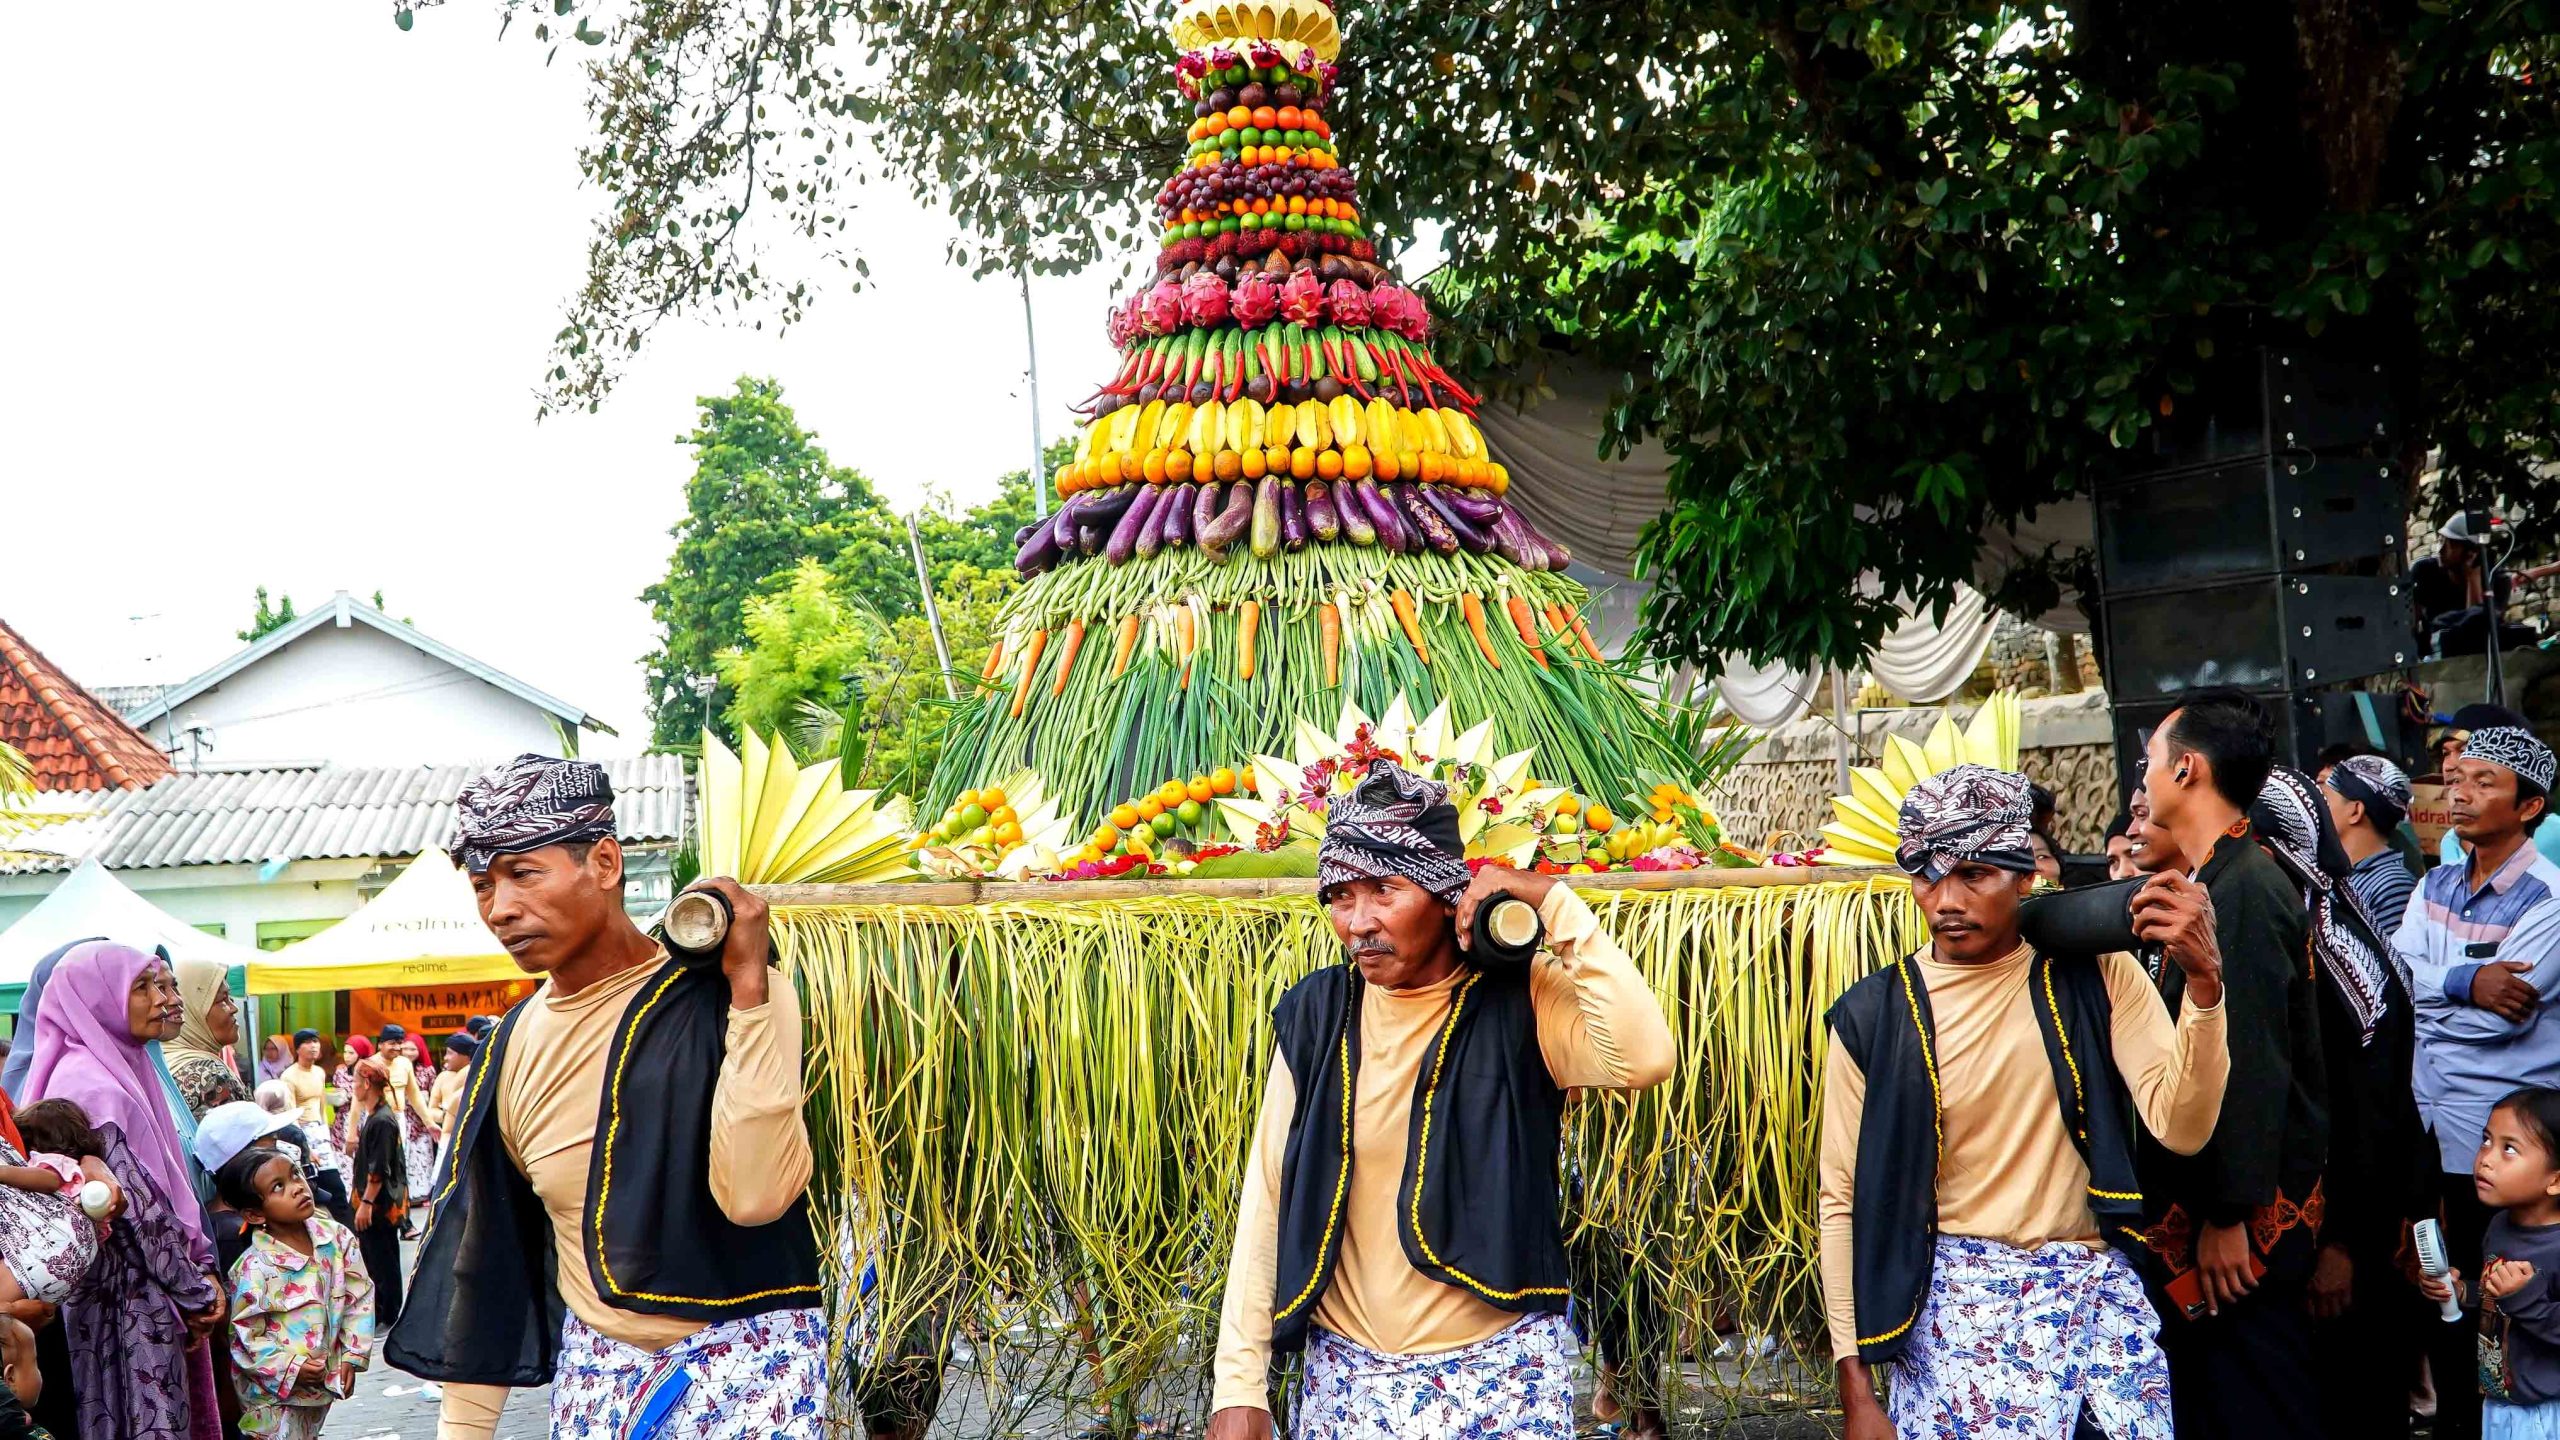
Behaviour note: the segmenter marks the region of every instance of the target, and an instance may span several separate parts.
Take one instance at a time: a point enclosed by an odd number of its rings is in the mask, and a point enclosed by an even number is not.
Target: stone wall
[[[1730,836],[1756,848],[1776,834],[1791,834],[1790,849],[1816,843],[1820,826],[1829,820],[1839,733],[1826,718],[1801,718],[1767,738],[1709,797]],[[2060,837],[2066,849],[2085,853],[2099,849],[2104,828],[2117,809],[2109,713],[2102,693],[2090,692],[2022,701],[2021,765],[2026,775],[2055,790]],[[1943,712],[1935,706],[1869,711],[1856,715],[1859,739],[1852,764],[1873,764],[1888,733],[1921,742]],[[1958,704],[1959,721],[1969,718],[1975,706]]]

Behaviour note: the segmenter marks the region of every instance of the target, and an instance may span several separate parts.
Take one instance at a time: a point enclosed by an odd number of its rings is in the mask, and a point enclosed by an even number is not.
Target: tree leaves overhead
[[[1970,571],[1981,530],[2081,490],[2198,382],[2204,363],[2265,342],[2353,342],[2385,358],[2407,423],[2409,458],[2443,450],[2442,506],[2500,501],[2549,535],[2560,519],[2560,268],[2559,0],[2239,7],[2217,0],[2024,8],[1978,0],[1876,0],[1872,3],[1485,0],[1466,6],[1345,3],[1345,89],[1330,114],[1377,239],[1391,249],[1426,219],[1446,226],[1447,364],[1534,393],[1545,356],[1570,351],[1624,375],[1610,445],[1658,439],[1673,455],[1672,506],[1648,534],[1646,644],[1662,660],[1857,659],[1894,619],[1898,596],[1939,604]],[[978,273],[1143,260],[1154,190],[1181,159],[1164,9],[1075,0],[706,0],[601,13],[587,0],[500,0],[548,43],[602,34],[589,59],[596,133],[581,168],[605,199],[585,287],[572,299],[545,405],[593,405],[658,319],[695,310],[791,323],[822,285],[864,284],[854,208],[867,184],[897,184],[950,212],[964,233],[951,258]],[[2030,566],[1997,599],[2023,608],[2048,603],[2063,573]]]

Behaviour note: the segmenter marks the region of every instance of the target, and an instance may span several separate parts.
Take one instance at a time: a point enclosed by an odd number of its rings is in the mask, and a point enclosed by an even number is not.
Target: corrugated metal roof
[[[90,816],[14,838],[9,849],[49,851],[0,865],[0,874],[65,870],[92,854],[113,870],[336,858],[409,857],[449,840],[459,790],[484,764],[366,767],[319,764],[180,772],[141,790],[114,795]],[[681,757],[661,754],[601,761],[613,787],[618,828],[625,842],[673,842],[685,835],[689,791]]]

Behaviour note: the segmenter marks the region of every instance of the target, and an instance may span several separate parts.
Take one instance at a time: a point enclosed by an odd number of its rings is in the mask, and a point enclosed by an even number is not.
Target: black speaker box
[[[2275,691],[2329,685],[2401,667],[2417,655],[2405,585],[2395,578],[2295,574],[2106,597],[2102,604],[2108,693],[2119,706],[2213,686]]]
[[[2387,455],[2395,452],[2400,428],[2381,365],[2328,350],[2313,351],[2270,346],[2247,349],[2206,365],[2192,394],[2174,396],[2124,459],[2120,473],[2193,467],[2251,456],[2315,453]]]
[[[2387,459],[2288,455],[2247,458],[2207,467],[2114,480],[2099,485],[2094,496],[2102,589],[2110,597],[2231,577],[2355,564],[2367,574],[2396,570],[2406,521],[2400,465]]]

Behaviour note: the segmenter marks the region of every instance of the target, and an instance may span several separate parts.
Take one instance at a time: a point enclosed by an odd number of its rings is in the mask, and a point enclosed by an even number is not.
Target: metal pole
[[[1849,791],[1852,764],[1849,705],[1849,696],[1844,673],[1835,667],[1830,674],[1830,680],[1835,730],[1835,794],[1846,795]]]
[[[1045,451],[1040,431],[1040,403],[1037,373],[1036,338],[1027,267],[1017,265],[1017,271],[1025,316],[1027,366],[1031,415],[1031,460],[1029,472],[1036,516],[1047,516],[1047,480],[1044,461]],[[944,667],[948,670],[947,656]]]
[[[911,545],[911,555],[916,571],[924,611],[934,643],[947,698],[956,702],[959,698],[952,672],[952,665],[943,627],[940,620],[919,531],[913,515],[905,517]]]

